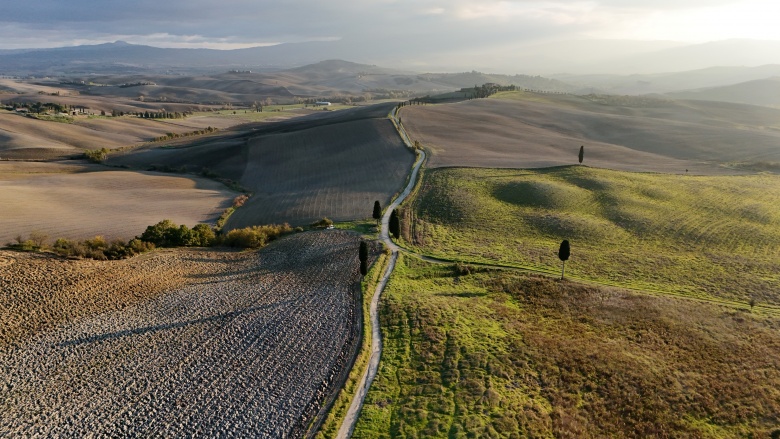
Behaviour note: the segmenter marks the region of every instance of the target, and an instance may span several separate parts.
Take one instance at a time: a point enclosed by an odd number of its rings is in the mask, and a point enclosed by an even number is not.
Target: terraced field
[[[188,272],[182,285],[144,300],[75,317],[58,326],[40,330],[0,348],[0,369],[3,399],[0,403],[0,436],[31,437],[39,436],[162,437],[182,436],[278,438],[300,435],[346,366],[357,341],[359,285],[357,256],[358,236],[346,232],[326,231],[299,234],[279,240],[260,252],[241,253],[177,252],[178,267],[198,266],[198,270]],[[29,288],[23,278],[0,278],[4,288]],[[51,279],[50,290],[37,292],[45,297],[58,291],[57,279]],[[2,255],[6,268],[22,262],[10,255]],[[17,306],[12,314],[24,314],[26,306]],[[25,305],[26,295],[18,294],[15,299]],[[67,315],[75,309],[54,307]]]
[[[0,235],[0,244],[11,242],[19,235],[26,238],[31,232],[41,232],[48,236],[51,244],[55,238],[83,239],[101,235],[108,239],[119,238],[126,240],[141,234],[147,226],[167,218],[179,224],[186,224],[191,227],[200,222],[214,222],[237,194],[221,184],[204,178],[176,176],[151,172],[121,171],[97,165],[49,163],[0,162],[0,204],[13,207],[0,210],[0,221],[3,225]]]

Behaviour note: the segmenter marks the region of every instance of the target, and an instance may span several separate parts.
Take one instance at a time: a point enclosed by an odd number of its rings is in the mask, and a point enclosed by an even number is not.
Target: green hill
[[[550,273],[561,273],[556,249],[563,239],[571,240],[572,254],[566,273],[573,278],[632,288],[746,303],[752,298],[759,302],[780,305],[780,249],[775,245],[780,239],[780,177],[771,175],[713,177],[622,172],[578,166],[534,170],[509,170],[452,168],[428,170],[416,198],[406,212],[405,238],[416,248],[431,255],[481,262],[496,261],[510,266],[527,267]]]

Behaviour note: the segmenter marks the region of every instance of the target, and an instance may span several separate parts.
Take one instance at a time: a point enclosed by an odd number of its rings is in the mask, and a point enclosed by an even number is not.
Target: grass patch
[[[484,263],[497,262],[510,266],[527,267],[550,273],[561,272],[556,250],[564,238],[572,244],[572,259],[567,263],[567,274],[574,278],[630,288],[673,292],[701,298],[718,298],[746,304],[753,298],[758,304],[780,304],[776,291],[780,288],[780,212],[780,177],[771,175],[709,177],[632,173],[575,166],[538,170],[509,170],[452,168],[427,170],[419,192],[405,212],[404,238],[411,247],[434,256]]]
[[[378,239],[379,231],[376,220],[360,220],[334,223],[334,228],[344,230],[352,231],[360,234],[365,239]]]
[[[615,289],[598,288],[508,272],[429,264],[414,258],[401,256],[382,303],[381,316],[384,347],[379,373],[370,390],[353,438],[363,438],[682,437],[767,437],[780,423],[780,341],[778,320],[674,298],[645,296]]]

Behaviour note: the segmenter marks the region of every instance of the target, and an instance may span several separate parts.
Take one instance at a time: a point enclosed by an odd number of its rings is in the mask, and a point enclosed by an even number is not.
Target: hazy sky
[[[599,1],[469,0],[321,0],[225,0],[217,1],[195,0],[34,0],[4,2],[0,16],[0,48],[50,47],[100,43],[118,40],[162,47],[190,47],[233,48],[289,42],[328,40],[363,41],[374,44],[389,44],[394,40],[409,44],[415,42],[437,48],[494,44],[589,38],[664,40],[699,42],[736,38],[769,39],[780,40],[780,27],[776,24],[780,13],[780,3],[768,0],[605,0]]]

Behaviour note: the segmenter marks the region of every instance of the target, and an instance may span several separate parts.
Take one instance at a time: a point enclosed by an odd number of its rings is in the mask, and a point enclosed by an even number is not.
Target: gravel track
[[[355,324],[359,291],[356,235],[335,231],[297,234],[276,242],[252,257],[238,257],[220,273],[194,277],[184,286],[121,310],[97,314],[29,337],[23,342],[0,349],[0,436],[29,437],[300,437],[340,371],[345,367],[360,333]]]

